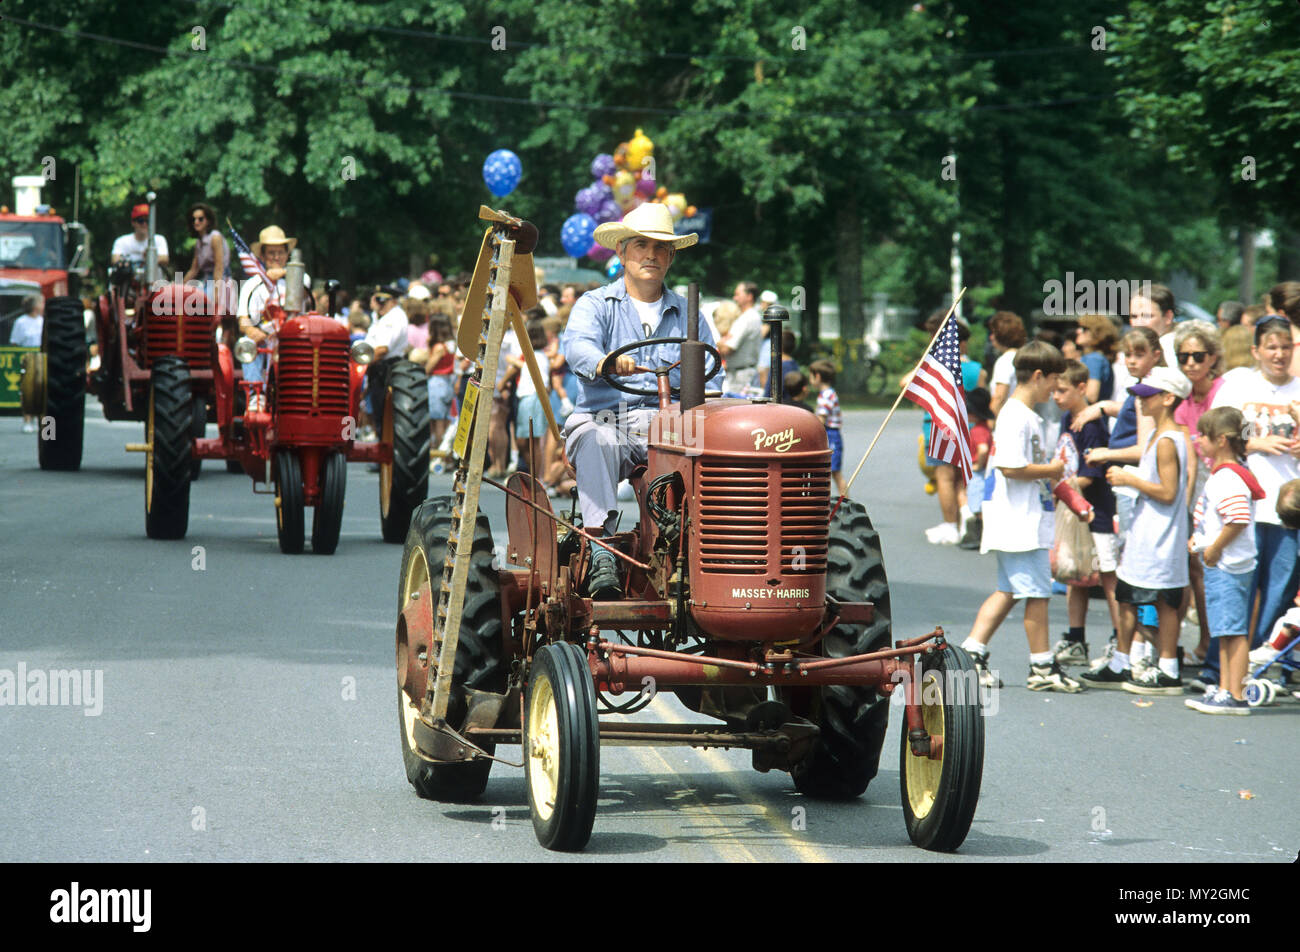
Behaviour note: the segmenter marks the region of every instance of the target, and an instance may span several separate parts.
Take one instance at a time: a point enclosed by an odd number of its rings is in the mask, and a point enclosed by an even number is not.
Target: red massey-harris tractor
[[[159,281],[153,245],[153,193],[149,193],[150,213],[148,252],[145,262],[124,262],[110,269],[107,291],[96,301],[95,330],[100,360],[98,368],[88,372],[85,338],[80,302],[51,301],[47,308],[41,359],[26,366],[23,385],[34,411],[54,424],[39,427],[38,456],[42,470],[77,470],[82,460],[85,394],[98,396],[106,419],[144,422],[146,443],[152,443],[155,417],[183,403],[185,420],[166,420],[162,442],[172,444],[181,438],[167,429],[183,429],[188,439],[202,437],[207,422],[212,418],[214,333],[219,314],[201,288]],[[165,537],[176,528],[152,518],[147,521],[150,537]],[[199,460],[187,459],[184,492],[199,470]],[[146,472],[146,505],[148,509],[149,476]]]
[[[179,379],[170,387],[155,386],[145,450],[149,455],[146,485],[146,524],[174,539],[184,535],[188,521],[188,462],[207,458],[231,461],[275,499],[278,540],[283,553],[303,552],[306,507],[315,507],[311,536],[314,553],[333,554],[339,541],[349,460],[379,464],[380,527],[385,541],[399,543],[405,539],[412,512],[427,495],[430,433],[426,377],[421,367],[407,360],[394,363],[388,378],[376,443],[355,441],[362,386],[373,349],[362,340],[352,345],[347,328],[329,316],[303,312],[302,265],[295,252],[288,269],[285,305],[269,302],[265,313],[275,326],[276,347],[260,347],[247,337],[236,344],[234,352],[245,364],[259,353],[271,355],[265,382],[236,381],[233,354],[224,344],[214,346],[213,385],[218,437],[194,439],[183,424],[191,410],[191,390]]]
[[[964,651],[946,642],[942,629],[892,643],[889,591],[878,535],[862,505],[846,500],[832,513],[829,450],[824,428],[813,414],[772,400],[705,399],[704,344],[681,342],[681,394],[669,388],[668,368],[656,367],[660,411],[650,431],[648,464],[632,475],[640,524],[613,538],[624,576],[622,599],[603,602],[584,597],[590,547],[573,514],[554,514],[538,482],[517,473],[504,485],[509,543],[504,567],[496,567],[488,519],[476,510],[487,427],[467,400],[461,427],[473,425],[451,497],[430,499],[415,512],[400,571],[396,642],[398,722],[407,778],[421,797],[452,801],[476,798],[484,789],[499,744],[520,744],[535,832],[546,848],[577,851],[588,842],[597,808],[600,744],[664,744],[751,749],[756,770],[788,770],[798,791],[812,797],[843,799],[860,796],[878,769],[892,699],[905,718],[900,755],[903,813],[912,842],[929,849],[954,850],[965,840],[976,807],[983,764],[983,726],[977,674]],[[493,303],[482,324],[475,371],[495,367],[503,326],[515,310],[506,291],[520,223],[496,212],[488,267]],[[672,691],[688,708],[722,721],[721,725],[620,723],[597,714],[630,714],[649,703],[657,691]],[[610,385],[636,392],[609,375]]]

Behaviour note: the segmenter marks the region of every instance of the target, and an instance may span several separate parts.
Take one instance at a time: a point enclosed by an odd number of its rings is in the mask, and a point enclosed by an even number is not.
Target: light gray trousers
[[[602,529],[611,535],[617,523],[617,487],[619,482],[647,460],[647,447],[650,422],[659,411],[657,407],[621,408],[595,412],[574,412],[567,418],[564,428],[567,455],[576,470],[579,505],[585,529],[592,532]]]

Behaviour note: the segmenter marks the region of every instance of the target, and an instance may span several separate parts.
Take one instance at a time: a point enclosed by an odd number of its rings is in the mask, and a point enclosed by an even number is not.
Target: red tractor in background
[[[196,399],[184,401],[189,415],[184,425],[191,436],[200,438],[213,414],[212,364],[215,328],[220,315],[202,288],[162,282],[154,248],[156,194],[147,194],[150,210],[146,259],[141,262],[123,262],[109,269],[107,290],[96,302],[94,320],[100,365],[88,371],[81,303],[73,299],[65,310],[56,299],[47,305],[41,360],[26,367],[23,385],[38,416],[49,417],[54,426],[38,434],[38,457],[42,470],[77,470],[81,465],[86,392],[98,396],[106,419],[143,421],[149,443],[157,389],[171,395],[183,378],[185,387],[194,391]],[[191,459],[189,479],[197,478],[199,462]],[[163,405],[180,397],[164,395]]]
[[[464,446],[450,497],[431,499],[415,511],[399,574],[396,629],[398,727],[407,778],[421,797],[457,803],[483,794],[498,746],[518,743],[536,836],[547,849],[579,850],[589,841],[597,806],[601,744],[644,744],[750,749],[755,770],[788,770],[798,791],[813,798],[855,799],[877,773],[891,704],[906,718],[899,753],[904,824],[912,841],[925,849],[955,850],[968,835],[983,775],[984,729],[977,673],[965,652],[946,641],[942,629],[892,642],[889,589],[878,535],[862,505],[846,500],[832,509],[829,447],[823,425],[808,411],[780,403],[779,342],[784,309],[773,307],[771,399],[706,399],[706,350],[718,371],[718,353],[698,340],[697,295],[691,286],[687,338],[635,341],[610,356],[657,344],[681,344],[680,391],[670,386],[671,367],[635,368],[656,375],[657,391],[637,391],[606,373],[604,382],[625,392],[658,397],[660,411],[650,426],[647,464],[631,474],[640,520],[633,529],[599,541],[621,562],[622,598],[608,602],[585,597],[592,539],[578,524],[577,511],[555,514],[539,482],[519,472],[502,485],[482,477],[488,412],[467,396],[456,438]],[[470,390],[490,389],[506,324],[521,323],[518,301],[532,298],[530,252],[536,229],[485,207],[479,216],[491,220],[460,327],[460,351],[474,361]],[[623,723],[616,717],[642,710],[663,692],[722,724]],[[504,566],[493,561],[493,533],[477,505],[483,482],[505,491],[509,541]]]
[[[233,461],[254,480],[254,491],[274,493],[279,547],[286,554],[304,551],[306,507],[315,507],[311,536],[314,553],[333,554],[340,536],[348,461],[378,464],[381,532],[385,541],[398,544],[405,539],[412,513],[427,495],[430,433],[426,378],[423,368],[407,360],[394,361],[388,376],[376,443],[355,441],[363,386],[374,351],[365,341],[351,343],[348,328],[329,316],[306,312],[302,260],[296,249],[287,267],[285,303],[268,302],[265,314],[275,326],[276,347],[259,346],[243,337],[232,351],[223,344],[214,345],[213,376],[217,438],[195,438],[186,426],[196,398],[180,374],[154,384],[147,444],[132,448],[147,451],[146,522],[151,537],[182,538],[188,523],[189,462],[207,458]],[[235,359],[247,364],[261,353],[271,357],[265,383],[235,379]],[[339,285],[328,282],[332,310]]]
[[[5,395],[0,404],[13,412],[16,408],[11,384],[16,381],[21,411],[64,424],[69,436],[67,445],[79,444],[84,385],[86,349],[82,303],[75,295],[88,272],[89,236],[85,226],[76,221],[68,222],[40,200],[44,176],[18,176],[13,179],[16,200],[13,211],[0,205],[0,372],[4,372]],[[13,323],[22,313],[22,300],[33,293],[45,297],[45,336],[52,339],[49,349],[53,362],[49,367],[40,352],[9,346]],[[44,448],[52,451],[40,453],[42,469],[76,469],[58,454],[57,448]],[[46,378],[54,381],[48,392],[43,382]]]

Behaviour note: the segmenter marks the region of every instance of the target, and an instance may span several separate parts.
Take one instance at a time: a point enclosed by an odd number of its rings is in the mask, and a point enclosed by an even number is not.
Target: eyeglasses
[[[132,218],[133,223],[146,224],[148,223],[148,217],[142,217],[138,218]]]
[[[1192,361],[1199,364],[1205,361],[1209,356],[1208,351],[1195,351],[1191,352],[1181,352],[1177,354],[1178,363],[1183,364]]]

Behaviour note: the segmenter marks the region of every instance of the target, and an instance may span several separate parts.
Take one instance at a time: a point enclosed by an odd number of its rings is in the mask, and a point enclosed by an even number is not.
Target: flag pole
[[[846,498],[853,483],[891,418],[904,398],[906,391],[906,385],[904,385],[894,403],[846,485],[845,490],[840,496],[832,513],[832,517],[839,507],[841,501]],[[919,369],[939,336],[954,313],[967,288],[963,287],[957,295],[931,341],[926,347],[913,370],[906,378],[909,382]]]

